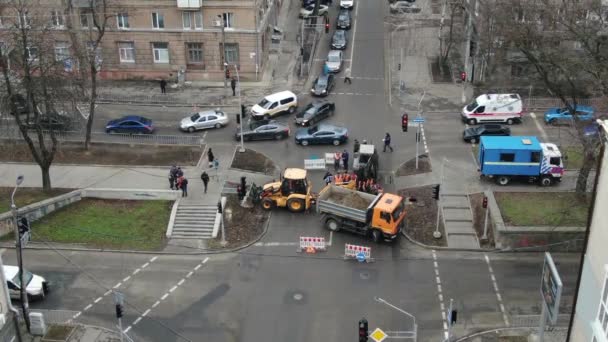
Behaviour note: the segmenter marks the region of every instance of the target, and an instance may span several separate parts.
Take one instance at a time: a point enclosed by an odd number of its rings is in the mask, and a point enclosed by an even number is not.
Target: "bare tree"
[[[447,9],[449,10],[449,15],[448,32],[447,37],[440,39],[440,65],[446,64],[450,55],[451,50],[454,45],[456,41],[456,34],[455,21],[457,17],[462,14],[464,6],[461,0],[454,1],[446,1],[444,4],[444,10]],[[442,23],[443,19],[444,13],[442,13]],[[444,29],[442,25],[440,30]]]

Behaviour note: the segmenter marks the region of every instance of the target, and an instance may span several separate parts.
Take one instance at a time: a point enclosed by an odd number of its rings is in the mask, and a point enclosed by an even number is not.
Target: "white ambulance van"
[[[463,122],[473,125],[490,122],[495,123],[505,123],[509,125],[516,123],[521,123],[523,112],[522,100],[519,94],[484,94],[479,96],[472,102],[463,108],[461,116]]]

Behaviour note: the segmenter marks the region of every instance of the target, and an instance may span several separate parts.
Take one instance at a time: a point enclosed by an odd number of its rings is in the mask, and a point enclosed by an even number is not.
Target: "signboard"
[[[388,337],[388,336],[384,331],[379,328],[376,328],[369,336],[376,342],[381,342]]]
[[[546,252],[541,281],[541,296],[549,317],[550,323],[555,324],[556,323],[558,316],[563,284],[550,254],[551,253]]]
[[[423,118],[418,117],[412,120],[415,123],[424,123],[425,121],[425,119]]]
[[[325,159],[305,159],[304,162],[304,168],[307,170],[324,170],[326,167]]]

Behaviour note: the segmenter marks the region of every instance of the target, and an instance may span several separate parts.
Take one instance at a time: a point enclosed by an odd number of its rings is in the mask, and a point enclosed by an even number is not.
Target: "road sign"
[[[381,342],[389,336],[384,332],[384,331],[379,328],[376,328],[370,335],[370,336],[373,340],[377,342]]]
[[[357,261],[361,262],[365,262],[366,260],[366,256],[364,252],[360,252],[356,254],[356,257]]]
[[[412,122],[417,123],[424,123],[425,121],[425,119],[423,118],[421,118],[417,117],[419,118],[414,118],[412,121]]]
[[[556,323],[559,311],[559,307],[562,291],[563,284],[550,254],[546,251],[545,255],[545,259],[542,276],[541,287],[541,295],[549,317],[549,320],[554,324]]]

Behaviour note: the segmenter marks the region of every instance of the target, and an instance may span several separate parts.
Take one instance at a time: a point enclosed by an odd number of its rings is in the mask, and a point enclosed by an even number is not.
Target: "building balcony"
[[[202,0],[177,0],[177,7],[180,9],[200,9],[202,6]]]

